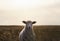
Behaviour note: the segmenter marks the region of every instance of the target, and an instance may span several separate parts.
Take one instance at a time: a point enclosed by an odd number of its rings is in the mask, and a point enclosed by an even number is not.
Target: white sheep
[[[23,29],[19,34],[19,40],[22,41],[35,41],[35,34],[33,30],[32,24],[36,23],[36,21],[31,22],[33,21],[24,21],[22,22],[26,24],[26,25]]]

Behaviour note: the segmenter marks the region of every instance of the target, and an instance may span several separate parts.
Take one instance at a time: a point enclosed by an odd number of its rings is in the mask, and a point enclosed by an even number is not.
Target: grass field
[[[49,25],[51,26],[35,26],[33,27],[36,35],[36,41],[60,41],[60,26],[55,26],[57,25],[53,26]],[[0,26],[0,41],[19,41],[19,36],[18,38],[19,33],[23,28],[25,26],[18,26],[14,25],[16,26]]]

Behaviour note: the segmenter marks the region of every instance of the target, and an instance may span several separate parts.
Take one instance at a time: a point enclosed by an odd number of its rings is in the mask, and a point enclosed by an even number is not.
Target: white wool
[[[19,34],[19,39],[20,37],[23,33],[25,29],[25,26]]]

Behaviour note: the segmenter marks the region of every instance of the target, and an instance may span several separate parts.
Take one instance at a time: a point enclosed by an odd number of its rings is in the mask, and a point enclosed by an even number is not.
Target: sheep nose
[[[30,30],[30,25],[29,28]]]

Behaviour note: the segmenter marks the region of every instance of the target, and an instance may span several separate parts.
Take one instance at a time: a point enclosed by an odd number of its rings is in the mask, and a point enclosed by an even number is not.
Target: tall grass
[[[34,26],[34,29],[33,29],[36,35],[36,41],[60,41],[60,26]],[[17,36],[19,36],[19,32],[23,29],[23,26],[0,26],[0,41],[19,41],[19,37]]]

